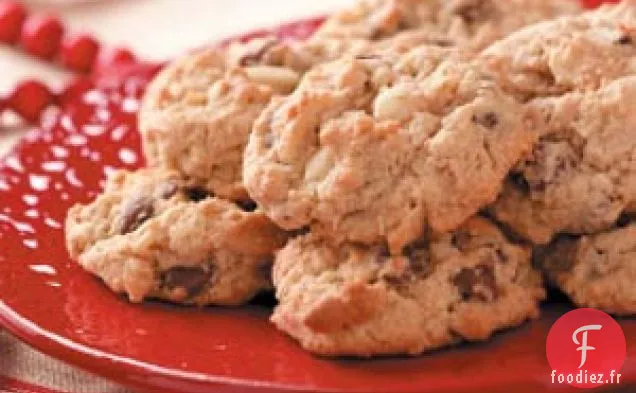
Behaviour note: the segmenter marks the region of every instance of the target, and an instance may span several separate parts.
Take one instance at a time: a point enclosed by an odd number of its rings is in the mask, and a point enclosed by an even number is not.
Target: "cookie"
[[[420,22],[407,24],[410,28],[399,28],[374,36],[344,37],[340,34],[326,34],[340,17],[336,16],[327,22],[324,29],[306,42],[281,42],[272,38],[257,39],[245,44],[234,44],[227,48],[212,49],[184,57],[165,69],[149,87],[140,112],[139,126],[143,137],[145,154],[150,165],[178,171],[221,197],[240,200],[247,196],[241,180],[243,150],[247,142],[253,122],[275,94],[287,94],[293,90],[302,74],[316,65],[337,59],[345,55],[373,56],[384,53],[402,53],[421,44],[454,45],[462,41],[470,26],[447,21],[443,17],[425,18]],[[508,10],[507,1],[496,5],[461,2],[445,5],[441,2],[426,2],[388,1],[379,8],[390,8],[390,15],[396,12],[418,18],[439,8],[440,15],[466,14],[462,18],[481,19],[479,33],[469,34],[472,38],[489,36],[505,26],[506,31],[518,24],[519,17]],[[556,13],[574,12],[574,7],[553,6],[534,1],[522,14],[529,20],[549,17]]]
[[[178,173],[154,169],[144,169],[137,172],[117,172],[109,180],[104,193],[89,205],[77,205],[70,209],[66,223],[66,242],[70,255],[85,269],[103,280],[114,292],[126,294],[131,302],[140,302],[146,299],[161,299],[182,304],[196,304],[239,305],[249,300],[258,292],[271,288],[269,273],[274,251],[284,245],[287,235],[247,202],[239,205],[213,197],[203,188],[190,186]]]
[[[243,199],[247,197],[241,178],[243,154],[253,123],[274,95],[283,95],[292,91],[298,82],[301,74],[313,65],[337,58],[346,53],[370,55],[377,52],[403,52],[423,42],[431,40],[438,42],[442,39],[414,32],[375,43],[361,40],[348,42],[332,40],[303,43],[286,43],[269,38],[257,39],[245,44],[235,44],[226,49],[212,49],[184,57],[168,67],[153,81],[144,98],[139,118],[139,127],[143,136],[145,155],[150,165],[178,171],[220,197],[232,199]]]
[[[339,241],[369,244],[388,241],[391,251],[395,253],[420,236],[427,226],[439,233],[453,230],[484,206],[495,200],[510,169],[532,146],[535,140],[534,114],[499,89],[478,65],[468,61],[452,60],[452,49],[427,46],[397,58],[386,56],[348,58],[312,69],[295,92],[286,98],[275,99],[256,122],[245,154],[244,181],[249,193],[278,225],[289,230],[310,226],[314,232],[322,232]]]
[[[571,93],[561,97],[538,100],[531,105],[540,107],[549,121],[545,132],[531,152],[511,174],[502,194],[490,210],[495,217],[518,234],[537,244],[548,244],[557,233],[590,234],[612,227],[623,212],[633,212],[636,206],[636,115],[632,109],[636,99],[636,76],[619,79],[597,91]]]
[[[538,303],[545,297],[540,275],[531,268],[529,249],[510,243],[494,225],[482,218],[473,218],[457,231],[431,240],[422,239],[412,244],[400,256],[389,256],[386,248],[349,244],[337,246],[313,234],[291,240],[277,255],[273,271],[273,278],[279,303],[270,319],[281,330],[299,341],[303,348],[317,354],[331,356],[349,355],[366,357],[376,355],[417,354],[464,341],[479,341],[488,339],[497,331],[516,326],[539,315]]]
[[[422,29],[438,33],[456,40],[464,47],[474,50],[478,50],[520,28],[543,20],[556,18],[561,15],[575,14],[581,11],[578,1],[524,0],[435,0],[426,1],[414,0],[364,0],[357,2],[355,6],[338,13],[328,19],[315,35],[318,37],[347,39],[360,38],[372,40],[394,35],[398,32],[416,29]]]
[[[486,49],[482,56],[490,65],[490,69],[504,89],[517,95],[523,99],[531,99],[537,97],[554,96],[577,90],[595,90],[619,77],[635,74],[636,68],[636,1],[628,0],[616,5],[606,5],[595,11],[536,24],[514,33]]]
[[[597,234],[578,237],[561,237],[546,251],[539,253],[538,259],[551,281],[569,296],[575,304],[581,307],[597,308],[616,315],[636,315],[636,289],[634,285],[636,281],[636,227],[633,223],[624,227],[616,228]]]
[[[232,199],[243,199],[247,197],[241,181],[242,156],[253,122],[274,95],[290,92],[298,81],[298,73],[285,67],[249,66],[238,68],[228,66],[226,51],[214,49],[186,56],[166,68],[151,84],[144,98],[139,120],[139,127],[143,137],[145,155],[150,165],[171,170],[176,170],[221,197]]]

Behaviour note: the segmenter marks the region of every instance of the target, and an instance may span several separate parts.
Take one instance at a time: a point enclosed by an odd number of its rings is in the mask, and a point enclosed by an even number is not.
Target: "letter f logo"
[[[581,362],[578,368],[582,368],[586,362],[587,351],[597,349],[594,347],[587,345],[588,341],[588,331],[593,330],[601,330],[602,325],[587,325],[581,327],[573,332],[572,339],[575,344],[580,345],[577,349],[577,351],[581,351]],[[577,337],[578,334],[582,332],[582,339],[580,343]]]

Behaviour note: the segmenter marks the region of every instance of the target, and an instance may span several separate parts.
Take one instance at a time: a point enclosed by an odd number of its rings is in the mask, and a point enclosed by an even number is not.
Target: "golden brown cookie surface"
[[[200,187],[189,186],[177,173],[153,169],[145,169],[134,173],[118,172],[109,180],[104,193],[89,205],[77,205],[69,211],[66,224],[66,241],[70,254],[84,268],[102,279],[113,291],[126,294],[132,302],[138,302],[150,298],[158,298],[178,303],[203,305],[207,304],[234,305],[246,302],[257,293],[271,286],[268,270],[273,259],[273,253],[285,243],[287,236],[261,213],[245,210],[233,203],[213,197]]]
[[[422,240],[408,247],[402,255],[390,257],[385,248],[359,246],[350,244],[335,246],[313,234],[294,239],[277,255],[273,275],[279,303],[272,318],[277,327],[297,339],[305,349],[319,354],[331,356],[347,355],[364,356],[395,354],[417,354],[465,340],[478,341],[488,339],[495,331],[515,326],[538,316],[538,303],[544,296],[540,275],[531,268],[529,249],[512,244],[489,221],[475,217],[457,231],[433,240]]]

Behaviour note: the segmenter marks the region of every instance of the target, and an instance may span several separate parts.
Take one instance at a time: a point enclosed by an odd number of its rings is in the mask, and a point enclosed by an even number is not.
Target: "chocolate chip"
[[[153,200],[150,198],[141,196],[129,199],[124,202],[121,213],[121,222],[119,232],[123,234],[131,233],[137,229],[154,214]]]
[[[411,253],[416,252],[419,250],[428,248],[429,242],[428,236],[427,235],[423,235],[418,238],[406,246],[405,247],[403,253],[406,257],[407,256]]]
[[[566,256],[568,254],[556,253],[551,255],[543,260],[543,265],[547,269],[556,272],[569,272],[574,267],[575,263],[574,259]]]
[[[391,256],[391,253],[389,248],[387,244],[383,244],[379,246],[377,252],[379,256],[383,258],[387,258]]]
[[[243,67],[255,65],[262,63],[264,57],[267,52],[277,44],[277,42],[274,38],[264,43],[260,47],[249,50],[244,53],[238,60],[238,64]]]
[[[409,268],[412,273],[416,276],[420,278],[425,278],[429,276],[432,272],[432,267],[429,261],[429,255],[428,250],[419,250],[415,255],[414,253],[410,259],[409,257]]]
[[[620,45],[626,45],[634,43],[632,37],[626,34],[620,36],[615,42]]]
[[[428,251],[429,241],[427,236],[423,236],[421,237],[405,247],[402,252],[403,256],[407,258],[409,262],[409,267],[412,272],[422,276],[428,272],[428,259],[429,255]]]
[[[471,233],[467,230],[463,229],[460,229],[453,233],[451,240],[451,244],[456,248],[461,251],[462,251],[468,247],[470,241],[471,241],[472,237]]]
[[[634,219],[633,215],[626,214],[622,214],[618,219],[616,223],[616,226],[621,227],[626,227],[632,223]]]
[[[188,199],[194,202],[199,202],[213,196],[213,195],[203,188],[201,187],[189,187],[184,190],[185,193]]]
[[[203,290],[210,279],[213,272],[211,268],[195,267],[178,266],[170,269],[162,274],[162,280],[163,286],[171,290],[179,288],[183,288],[190,297],[196,296]]]
[[[453,12],[460,17],[467,23],[473,23],[482,20],[488,19],[488,15],[495,11],[491,0],[462,0],[454,7]]]
[[[394,276],[385,276],[381,278],[385,283],[394,289],[400,292],[404,292],[408,291],[409,285],[412,281],[412,278],[408,276],[402,276],[398,277]]]
[[[491,301],[495,299],[497,295],[497,289],[494,269],[492,266],[484,265],[478,265],[473,268],[463,268],[453,279],[453,284],[457,286],[461,296],[464,301],[476,300],[481,301]]]
[[[159,184],[156,189],[156,196],[162,199],[169,199],[173,196],[175,195],[178,190],[178,186],[174,182],[168,181],[166,181]]]
[[[243,200],[235,202],[237,206],[246,212],[254,212],[257,208],[257,204],[253,200],[247,199],[248,200]]]
[[[550,247],[535,249],[533,256],[533,261],[536,266],[541,266],[550,271],[557,272],[568,272],[573,268],[576,262],[577,244],[577,239],[575,236],[565,235],[560,235]]]
[[[497,114],[493,112],[486,112],[481,114],[474,114],[472,118],[473,123],[478,124],[487,128],[490,129],[494,128],[499,122]]]
[[[355,56],[355,59],[360,60],[373,60],[380,59],[380,56],[376,55],[369,54],[367,55],[359,55]]]
[[[537,246],[533,247],[532,252],[532,265],[535,269],[539,270],[543,269],[545,260],[549,255],[551,251],[551,247],[543,245],[545,246]]]
[[[530,189],[530,186],[527,180],[522,173],[514,173],[510,175],[510,180],[513,185],[518,189],[525,193],[529,193]]]

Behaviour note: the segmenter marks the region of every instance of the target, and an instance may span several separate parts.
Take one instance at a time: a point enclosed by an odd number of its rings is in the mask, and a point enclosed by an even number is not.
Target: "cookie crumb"
[[[138,196],[125,202],[122,209],[121,218],[120,234],[124,235],[136,230],[154,214],[153,200],[144,196]]]

